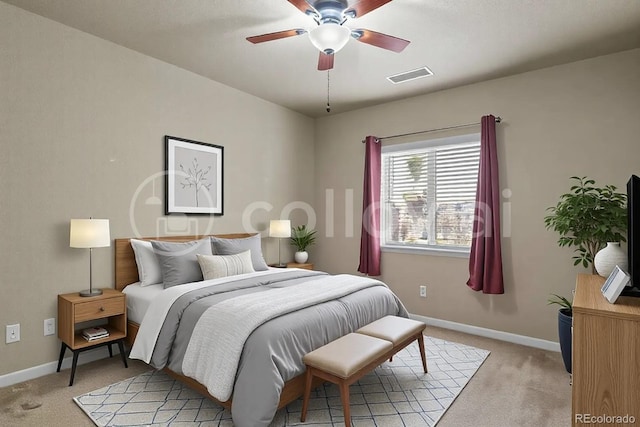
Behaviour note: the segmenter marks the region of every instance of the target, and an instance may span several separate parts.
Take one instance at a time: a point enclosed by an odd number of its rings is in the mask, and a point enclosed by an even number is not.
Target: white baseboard
[[[411,318],[424,322],[425,324],[475,335],[513,343],[550,351],[560,352],[560,348],[559,343],[540,339],[521,335],[464,324],[450,321],[427,317],[418,315],[410,314]]]
[[[54,361],[22,370],[10,373],[0,376],[0,388],[9,386],[56,372],[58,362]],[[107,347],[105,346],[90,350],[84,351],[79,355],[77,366],[82,365],[97,360],[107,358],[109,355]],[[66,369],[71,367],[72,363],[72,356],[63,359],[61,370]],[[119,350],[117,345],[113,345],[113,357],[119,356]],[[70,376],[70,372],[61,373],[60,375]]]
[[[419,320],[429,325],[499,340],[546,350],[558,352],[560,351],[559,343],[506,332],[489,329],[465,324],[433,318],[411,314],[410,317],[414,319]],[[56,372],[57,366],[57,361],[55,361],[0,376],[0,388],[26,381]],[[108,350],[104,347],[94,349],[84,352],[79,356],[78,365],[82,365],[90,362],[108,357]],[[72,357],[67,357],[63,361],[61,369],[66,369],[71,367],[72,361]],[[114,357],[119,354],[118,346],[114,346]]]

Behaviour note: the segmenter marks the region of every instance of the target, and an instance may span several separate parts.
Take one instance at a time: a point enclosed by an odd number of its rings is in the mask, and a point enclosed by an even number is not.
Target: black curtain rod
[[[471,123],[453,126],[433,129],[414,132],[402,134],[386,136],[377,138],[379,142],[380,141],[387,139],[397,138],[402,137],[439,131],[450,130],[467,127],[474,126],[481,124],[480,122],[474,122],[476,123]],[[499,123],[503,120],[499,116],[495,118],[495,122]],[[365,143],[365,140],[362,140],[362,143]]]

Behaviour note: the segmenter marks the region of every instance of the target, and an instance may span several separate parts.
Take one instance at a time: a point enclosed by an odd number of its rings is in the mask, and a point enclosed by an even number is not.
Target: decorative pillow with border
[[[142,240],[130,239],[130,242],[133,249],[137,266],[140,286],[146,286],[163,283],[163,278],[160,264],[154,252],[151,242]]]
[[[214,255],[233,255],[238,254],[247,250],[251,250],[251,258],[253,267],[255,271],[261,271],[268,270],[268,266],[264,260],[261,247],[261,238],[260,233],[247,238],[232,239],[220,238],[211,235],[211,242]]]
[[[164,289],[174,286],[203,280],[203,276],[195,254],[212,255],[211,244],[210,239],[206,238],[205,239],[183,242],[151,241],[156,256],[159,262],[162,272]]]
[[[205,281],[206,280],[214,279],[247,273],[251,273],[255,271],[252,264],[251,255],[251,250],[246,251],[233,255],[206,255],[196,254]]]

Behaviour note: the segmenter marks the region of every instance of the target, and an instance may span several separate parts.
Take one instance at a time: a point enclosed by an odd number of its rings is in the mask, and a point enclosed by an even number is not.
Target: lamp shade
[[[344,26],[334,23],[324,23],[311,30],[309,33],[309,38],[314,46],[322,52],[328,54],[332,54],[337,52],[345,46],[348,41],[351,34],[351,30]]]
[[[271,237],[283,238],[287,238],[291,237],[291,224],[290,220],[270,220],[269,235]]]
[[[71,219],[70,226],[70,247],[79,248],[87,248],[106,247],[110,246],[110,238],[109,219]]]

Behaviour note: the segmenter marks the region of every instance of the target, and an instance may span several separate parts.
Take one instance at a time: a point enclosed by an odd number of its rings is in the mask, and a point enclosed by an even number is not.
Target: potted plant
[[[558,243],[560,247],[571,246],[575,247],[574,265],[582,264],[586,269],[591,264],[592,274],[597,273],[593,262],[596,254],[605,247],[608,242],[617,242],[626,241],[625,235],[627,224],[626,201],[626,194],[616,192],[616,186],[595,187],[595,180],[573,176],[576,185],[571,186],[570,192],[562,195],[556,206],[546,209],[552,213],[544,218],[546,228],[558,232],[560,236]]]
[[[307,247],[308,247],[315,243],[315,238],[316,230],[310,230],[306,228],[306,224],[301,226],[292,228],[292,231],[290,239],[291,244],[296,247],[296,251],[294,255],[295,262],[300,264],[305,263],[308,259],[308,254],[306,251]]]
[[[423,172],[424,162],[424,157],[422,156],[414,155],[405,162],[410,173],[416,183],[421,177]]]
[[[560,236],[558,243],[560,247],[575,247],[574,266],[580,264],[587,269],[590,265],[593,273],[597,273],[594,264],[595,255],[609,242],[616,242],[625,241],[624,233],[627,227],[626,208],[626,194],[616,192],[616,186],[595,187],[595,180],[575,176],[570,178],[575,182],[571,187],[569,192],[562,195],[556,206],[546,209],[552,213],[544,218],[546,228],[558,232]],[[563,360],[567,371],[571,373],[571,337],[572,305],[566,298],[556,295],[548,300],[548,304],[557,304],[561,306],[558,315],[559,337]]]
[[[548,305],[556,304],[561,306],[558,313],[558,327],[561,352],[564,364],[567,372],[571,373],[572,365],[572,334],[571,330],[572,324],[572,303],[564,297],[554,294],[548,300]]]

